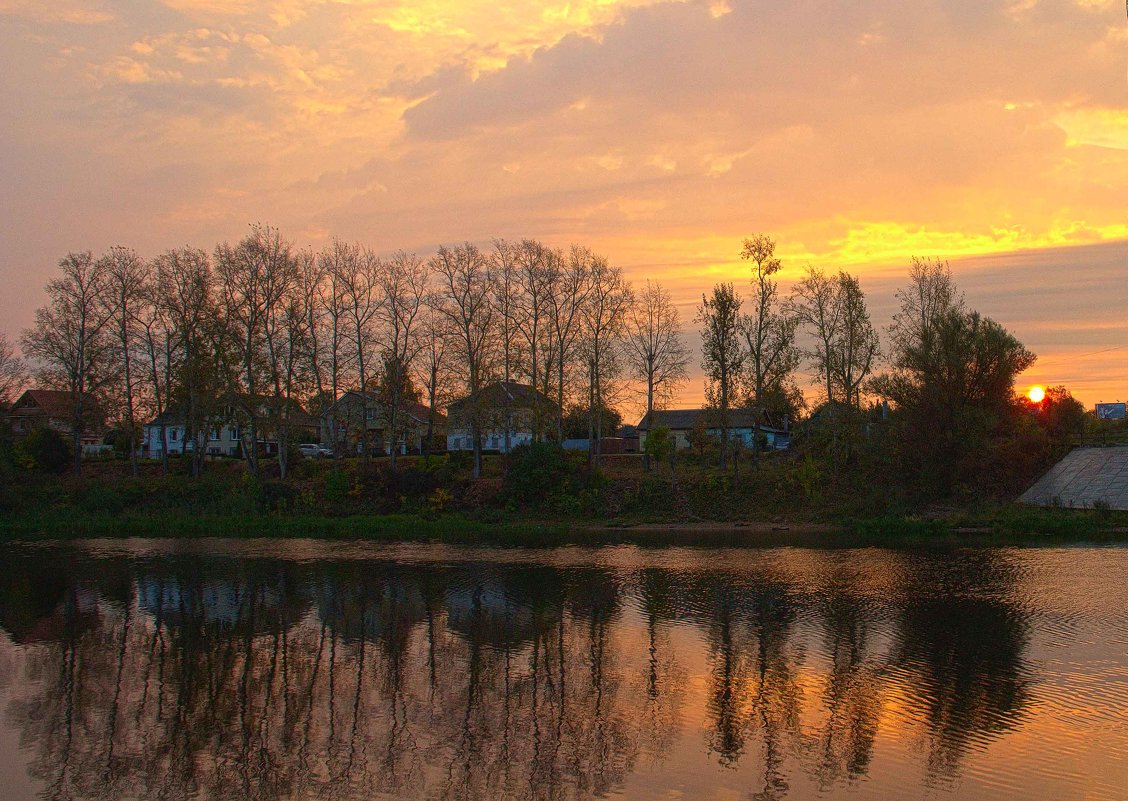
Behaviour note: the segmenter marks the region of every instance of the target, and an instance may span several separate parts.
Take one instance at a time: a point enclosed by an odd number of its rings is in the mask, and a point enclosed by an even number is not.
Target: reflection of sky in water
[[[1122,584],[1128,550],[1101,548],[959,551],[642,549],[527,551],[343,544],[333,561],[311,559],[317,544],[232,543],[227,554],[164,554],[157,545],[32,549],[7,546],[0,588],[0,775],[7,799],[172,797],[223,798],[499,798],[773,798],[878,797],[1114,799],[1128,786],[1128,590]]]

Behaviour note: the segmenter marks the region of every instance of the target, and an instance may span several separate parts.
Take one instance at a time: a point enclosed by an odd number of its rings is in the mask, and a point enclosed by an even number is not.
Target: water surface
[[[920,550],[622,548],[534,550],[299,542],[114,542],[0,548],[0,797],[27,799],[674,799],[934,798],[939,799],[1128,799],[1128,548]]]

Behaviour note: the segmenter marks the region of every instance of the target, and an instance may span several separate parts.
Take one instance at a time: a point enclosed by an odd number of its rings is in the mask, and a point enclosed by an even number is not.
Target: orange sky
[[[300,243],[318,246],[334,234],[388,251],[401,248],[427,253],[440,243],[521,236],[591,245],[638,279],[657,277],[672,288],[692,318],[692,300],[718,280],[747,276],[738,258],[741,237],[763,230],[779,240],[788,282],[807,263],[860,273],[878,322],[886,322],[910,254],[949,257],[972,304],[1004,323],[1041,357],[1029,380],[1068,384],[1085,403],[1128,397],[1128,110],[1125,80],[1128,27],[1120,0],[949,0],[911,3],[869,0],[835,6],[824,3],[472,0],[0,0],[0,103],[5,120],[0,129],[0,329],[14,338],[42,301],[42,283],[66,251],[128,244],[148,255],[186,242],[205,247],[243,235],[249,222],[270,222]],[[694,403],[702,393],[696,379],[681,400]]]

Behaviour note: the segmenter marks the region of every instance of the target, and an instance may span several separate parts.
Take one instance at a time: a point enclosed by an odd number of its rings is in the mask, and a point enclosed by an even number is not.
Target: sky
[[[742,238],[762,231],[778,242],[785,291],[807,265],[859,274],[877,323],[887,324],[912,255],[947,258],[971,305],[1005,325],[1041,357],[1022,381],[1067,385],[1085,403],[1128,398],[1128,23],[1120,0],[859,0],[849,3],[631,0],[56,0],[0,0],[0,331],[15,339],[44,300],[42,286],[66,252],[128,244],[147,256],[172,247],[238,240],[255,221],[277,225],[293,242],[318,248],[337,236],[387,253],[400,248],[426,255],[443,243],[526,237],[591,246],[637,282],[655,278],[672,290],[690,329],[695,301],[721,279],[747,289],[748,267],[738,259]],[[678,401],[688,405],[702,398],[699,370]]]

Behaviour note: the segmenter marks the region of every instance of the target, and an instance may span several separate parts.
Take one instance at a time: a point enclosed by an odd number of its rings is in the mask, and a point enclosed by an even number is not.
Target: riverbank
[[[0,516],[0,539],[8,541],[36,541],[84,538],[301,538],[334,540],[409,541],[534,547],[613,544],[711,546],[742,546],[791,545],[828,547],[836,545],[922,543],[988,545],[1059,542],[1128,543],[1128,513],[1000,506],[939,517],[897,516],[823,522],[796,520],[659,522],[622,519],[601,520],[528,517],[512,513],[419,515],[415,514],[328,516],[283,513],[215,514],[81,512],[74,510],[49,510]]]

